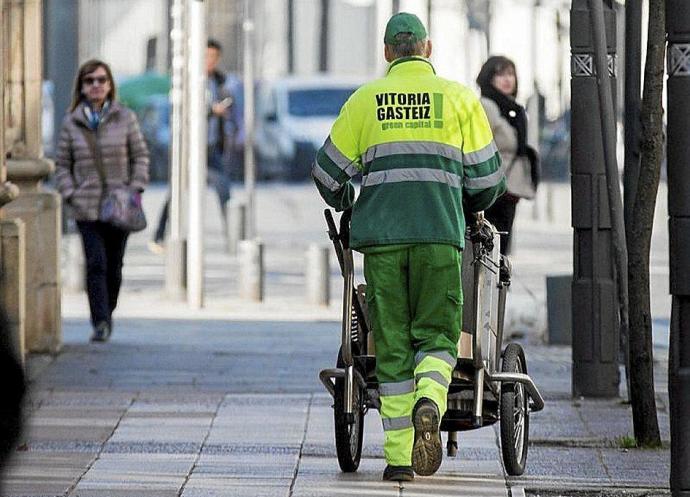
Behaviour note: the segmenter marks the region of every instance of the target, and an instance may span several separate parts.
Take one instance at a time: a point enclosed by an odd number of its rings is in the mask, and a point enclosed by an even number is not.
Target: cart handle
[[[335,395],[335,386],[334,382],[335,378],[345,378],[347,374],[345,368],[331,368],[322,370],[319,374],[319,378],[328,392],[333,398]],[[360,387],[365,390],[367,389],[367,384],[360,372],[355,369],[353,371],[353,376]]]

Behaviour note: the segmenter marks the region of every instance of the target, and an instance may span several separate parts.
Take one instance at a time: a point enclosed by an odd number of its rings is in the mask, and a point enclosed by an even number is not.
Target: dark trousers
[[[116,307],[122,280],[122,268],[128,233],[107,223],[96,221],[78,221],[77,225],[82,237],[86,261],[86,283],[91,315],[91,321],[94,326],[103,321],[111,323],[113,311]]]
[[[230,177],[225,168],[223,162],[223,152],[220,147],[216,146],[208,148],[208,162],[207,177],[208,181],[216,191],[218,198],[224,229],[227,227],[227,204],[231,196],[231,182]],[[154,237],[155,242],[160,243],[164,241],[169,215],[169,209],[171,198],[169,194],[160,215]]]
[[[485,211],[485,218],[494,225],[498,231],[506,233],[500,235],[501,245],[500,250],[502,254],[507,255],[511,249],[511,237],[516,210],[516,208],[519,198],[509,194],[504,194],[496,200],[494,204]]]

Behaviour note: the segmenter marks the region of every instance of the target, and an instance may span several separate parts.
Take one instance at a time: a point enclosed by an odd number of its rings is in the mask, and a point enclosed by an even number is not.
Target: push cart
[[[458,346],[458,358],[449,388],[447,410],[441,421],[441,430],[447,432],[447,454],[454,457],[457,452],[457,433],[500,422],[501,449],[506,470],[511,475],[521,475],[525,470],[528,448],[530,412],[542,411],[545,401],[528,373],[524,351],[518,343],[510,343],[502,350],[505,304],[511,273],[510,261],[499,253],[499,235],[494,227],[480,215],[468,228],[462,268],[464,301],[462,329]],[[375,373],[375,349],[365,299],[366,287],[363,283],[355,287],[353,253],[349,246],[350,211],[345,211],[340,219],[340,229],[337,229],[331,209],[324,210],[328,227],[328,234],[334,245],[344,280],[342,329],[341,344],[335,368],[320,371],[320,379],[333,398],[336,451],[340,468],[345,472],[356,472],[360,461],[363,441],[364,417],[370,408],[379,409],[378,382]]]

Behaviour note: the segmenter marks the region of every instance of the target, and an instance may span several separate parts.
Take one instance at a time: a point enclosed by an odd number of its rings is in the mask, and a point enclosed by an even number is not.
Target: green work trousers
[[[378,380],[384,435],[384,452],[388,465],[411,466],[413,439],[412,413],[415,403],[423,397],[435,402],[442,416],[446,412],[448,388],[457,359],[457,346],[462,320],[461,250],[451,245],[439,244],[417,244],[401,246],[376,247],[365,250],[364,269],[367,286],[366,295],[376,348],[376,372]]]

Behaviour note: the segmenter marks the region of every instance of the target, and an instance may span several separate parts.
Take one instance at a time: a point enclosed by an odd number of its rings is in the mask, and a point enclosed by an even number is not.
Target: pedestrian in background
[[[112,333],[112,314],[116,307],[122,279],[122,267],[128,232],[99,219],[101,204],[107,192],[124,187],[136,192],[134,198],[138,201],[148,182],[148,151],[135,114],[116,101],[116,88],[109,65],[99,60],[90,60],[81,66],[76,76],[71,106],[60,131],[56,156],[56,180],[57,186],[81,234],[86,258],[86,283],[93,329],[91,341],[107,341]]]
[[[311,173],[323,199],[338,211],[352,207],[350,247],[363,253],[368,305],[376,351],[376,374],[379,382],[380,410],[384,430],[385,480],[410,481],[416,473],[427,477],[439,469],[443,455],[439,424],[447,408],[448,389],[457,359],[457,346],[462,320],[462,252],[465,242],[465,214],[486,209],[506,190],[501,163],[484,111],[475,94],[463,85],[438,77],[429,59],[433,47],[418,16],[399,12],[387,22],[384,39],[386,61],[390,63],[385,77],[360,87],[344,105],[323,147],[319,150]],[[360,193],[356,200],[351,177],[363,173]]]
[[[207,106],[207,163],[208,181],[216,191],[218,198],[224,232],[227,237],[227,207],[231,194],[230,168],[239,126],[236,120],[236,113],[229,111],[235,100],[225,85],[227,77],[223,72],[218,69],[222,54],[222,47],[220,43],[212,38],[207,41],[206,60],[207,84],[206,98]],[[169,213],[170,196],[169,195],[160,215],[153,241],[149,243],[149,249],[155,253],[162,253]]]
[[[486,218],[501,232],[507,233],[501,236],[501,254],[507,254],[511,247],[511,237],[517,204],[521,198],[531,199],[535,197],[539,179],[539,164],[537,152],[527,144],[527,117],[525,109],[515,101],[519,85],[514,61],[502,56],[492,56],[484,63],[476,80],[481,90],[481,103],[484,108],[506,171],[507,191],[485,213]]]

